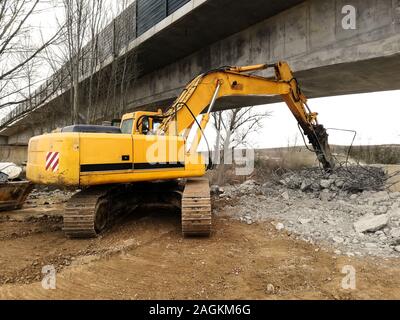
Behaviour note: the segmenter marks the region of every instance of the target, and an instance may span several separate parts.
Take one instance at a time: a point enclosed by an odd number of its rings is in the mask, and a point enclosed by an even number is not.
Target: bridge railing
[[[130,42],[143,34],[165,18],[190,1],[191,0],[137,0],[129,6],[97,35],[96,39],[92,39],[82,50],[80,78],[90,74],[93,65],[98,66],[108,59],[117,57],[122,48],[127,47]],[[70,74],[67,62],[40,86],[33,92],[32,96],[28,98],[26,102],[20,104],[12,110],[4,117],[0,121],[0,129],[3,129],[26,114],[43,105],[64,92],[70,89]],[[93,41],[96,47],[95,54],[92,53]]]

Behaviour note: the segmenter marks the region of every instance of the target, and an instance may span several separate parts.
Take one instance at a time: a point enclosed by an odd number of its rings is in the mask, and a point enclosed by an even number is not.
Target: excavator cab
[[[129,134],[138,135],[136,134],[146,135],[150,133],[155,133],[162,122],[162,112],[160,108],[157,112],[139,111],[131,113],[125,114],[122,119],[120,126],[121,132],[125,134]]]

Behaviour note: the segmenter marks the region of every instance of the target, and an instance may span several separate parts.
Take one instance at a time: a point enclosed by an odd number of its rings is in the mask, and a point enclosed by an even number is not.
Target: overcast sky
[[[311,110],[318,113],[319,122],[327,128],[347,129],[357,131],[354,145],[379,144],[400,144],[400,90],[390,91],[312,99],[308,100]],[[303,141],[298,129],[296,121],[285,103],[277,103],[263,106],[257,106],[253,108],[271,112],[272,116],[263,120],[263,127],[258,133],[254,133],[249,139],[256,148],[276,147],[284,147],[290,145],[303,145]],[[334,130],[328,130],[329,142],[333,144],[348,145],[352,143],[353,133]],[[214,141],[215,131],[210,124],[205,132],[210,143]],[[203,141],[200,148],[206,150]]]
[[[319,120],[326,128],[336,128],[356,130],[358,134],[354,144],[383,144],[400,143],[400,90],[384,92],[314,99],[309,100],[311,110],[319,113]],[[281,103],[255,107],[272,112],[272,116],[264,120],[264,127],[258,134],[254,134],[251,138],[254,147],[276,147],[302,144],[302,140],[295,120],[285,104]],[[41,28],[45,34],[52,34],[57,27],[55,15],[63,14],[61,10],[54,7],[55,0],[49,5],[47,1],[42,4],[40,13],[36,14],[30,22],[32,26],[32,32],[37,32]],[[352,134],[335,131],[329,131],[331,144],[351,144]],[[116,1],[106,0],[113,8],[110,18],[118,13]],[[211,142],[215,134],[210,124],[205,132]]]

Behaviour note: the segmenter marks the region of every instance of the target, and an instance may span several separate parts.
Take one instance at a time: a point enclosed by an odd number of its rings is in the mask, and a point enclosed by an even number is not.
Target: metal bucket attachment
[[[0,211],[20,209],[24,203],[27,197],[33,188],[33,184],[28,181],[16,181],[12,182],[0,183]]]

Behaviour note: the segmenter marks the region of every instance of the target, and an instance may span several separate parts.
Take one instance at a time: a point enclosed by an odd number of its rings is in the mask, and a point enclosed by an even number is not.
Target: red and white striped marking
[[[51,170],[52,172],[56,172],[58,170],[59,164],[59,152],[48,152],[46,158],[46,171]]]

